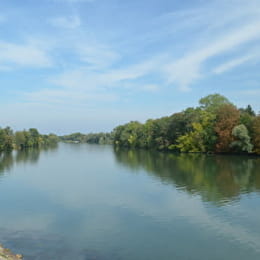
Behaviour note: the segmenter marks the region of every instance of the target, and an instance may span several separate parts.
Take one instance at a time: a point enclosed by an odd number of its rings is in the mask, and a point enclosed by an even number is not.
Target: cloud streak
[[[116,52],[106,46],[103,45],[98,43],[91,43],[91,45],[89,42],[82,44],[77,44],[76,47],[76,51],[78,55],[80,60],[88,65],[90,69],[99,70],[108,67],[116,62],[120,57],[120,55]]]
[[[213,71],[213,73],[217,74],[221,74],[230,70],[237,67],[238,66],[242,65],[253,58],[253,56],[251,55],[247,55],[245,56],[241,56],[243,57],[236,58],[225,63],[220,65],[221,66],[216,67]]]
[[[172,2],[166,12],[156,10],[157,4],[148,5],[145,16],[131,4],[126,8],[125,3],[119,1],[116,6],[111,6],[104,1],[95,1],[91,6],[86,4],[72,6],[64,3],[86,3],[90,1],[51,0],[52,12],[42,10],[27,18],[25,14],[17,18],[28,32],[17,30],[17,24],[12,24],[11,13],[8,13],[8,20],[0,15],[1,28],[10,24],[0,41],[0,72],[8,77],[12,90],[24,85],[27,92],[17,96],[17,103],[27,103],[50,104],[59,108],[90,105],[98,111],[103,102],[110,105],[118,112],[124,106],[133,109],[143,100],[143,104],[148,107],[147,118],[155,116],[157,108],[150,113],[153,101],[163,105],[162,109],[176,113],[177,107],[184,108],[180,98],[185,98],[188,104],[195,104],[195,96],[187,94],[191,89],[203,95],[215,87],[219,80],[229,86],[230,90],[222,92],[225,87],[217,87],[213,92],[233,93],[229,75],[236,79],[242,90],[242,85],[257,89],[258,85],[250,86],[244,83],[250,79],[258,82],[257,65],[260,55],[260,2],[256,0],[223,0],[211,1],[200,5],[191,3],[177,6]],[[24,82],[15,81],[17,71],[27,73]],[[37,17],[44,14],[47,19],[43,22]],[[31,80],[38,77],[39,81],[37,85]],[[233,73],[237,67],[241,75]],[[59,2],[64,4],[53,4],[53,1]],[[1,83],[6,84],[4,76]],[[96,119],[102,121],[105,117]],[[172,100],[175,106],[173,111]],[[131,120],[136,118],[125,118]]]
[[[52,66],[52,60],[47,51],[43,47],[35,45],[32,43],[18,44],[7,42],[0,41],[0,50],[1,48],[0,57],[0,63],[1,67],[6,68],[11,68],[14,66],[25,67],[29,67],[44,68]]]
[[[260,19],[247,24],[238,29],[235,29],[231,32],[225,35],[218,37],[215,41],[208,44],[205,47],[195,50],[175,61],[166,65],[165,70],[168,76],[168,80],[169,84],[176,83],[182,91],[186,91],[190,90],[190,85],[194,83],[197,80],[203,77],[203,72],[202,72],[204,64],[210,59],[217,57],[235,49],[242,46],[250,41],[259,40],[260,36]],[[246,57],[239,57],[233,60],[233,62],[227,64],[222,66],[215,69],[215,73],[222,74],[225,70],[233,68],[249,60],[250,56]]]

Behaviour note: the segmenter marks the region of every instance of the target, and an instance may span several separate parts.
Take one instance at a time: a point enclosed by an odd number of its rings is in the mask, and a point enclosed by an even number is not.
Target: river
[[[260,157],[238,156],[172,154],[153,151],[116,149],[109,145],[61,144],[57,147],[42,150],[32,149],[9,153],[1,153],[0,158],[0,243],[17,253],[23,254],[25,260],[143,260],[215,260],[219,259],[236,260],[260,260]]]

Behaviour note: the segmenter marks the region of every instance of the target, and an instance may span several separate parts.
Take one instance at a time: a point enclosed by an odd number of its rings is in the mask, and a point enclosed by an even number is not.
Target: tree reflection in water
[[[0,176],[2,175],[6,172],[10,171],[12,167],[16,164],[25,163],[31,163],[29,164],[37,163],[40,157],[40,153],[46,151],[52,150],[56,150],[58,146],[57,144],[46,147],[38,148],[27,148],[22,150],[12,151],[1,152],[0,155]]]
[[[115,148],[114,152],[117,162],[134,170],[144,169],[147,173],[160,179],[163,183],[172,184],[178,188],[186,191],[191,194],[199,194],[204,201],[212,202],[217,205],[223,205],[239,198],[242,193],[260,192],[260,157],[240,156],[216,155],[190,154],[179,154],[165,153],[156,151],[125,149]]]

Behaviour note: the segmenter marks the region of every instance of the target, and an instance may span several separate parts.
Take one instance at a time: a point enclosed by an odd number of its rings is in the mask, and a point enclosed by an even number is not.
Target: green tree
[[[14,139],[13,132],[11,128],[9,127],[5,127],[7,128],[0,129],[0,150],[11,150],[13,149]]]
[[[219,94],[211,94],[199,100],[199,104],[201,105],[201,108],[209,111],[214,113],[215,112],[223,105],[230,104],[232,103],[225,97]]]
[[[193,130],[178,138],[177,141],[177,145],[173,145],[171,148],[177,147],[176,148],[178,149],[182,152],[208,152],[213,151],[213,148],[216,140],[216,136],[214,132],[213,126],[214,126],[215,115],[206,111],[202,110],[198,110],[197,113],[197,121],[192,123]]]
[[[142,134],[142,124],[136,121],[131,121],[131,122],[124,125],[119,126],[114,129],[113,133],[114,139],[114,143],[117,145],[128,147],[139,147],[139,139],[141,138]]]
[[[137,122],[132,122],[116,127],[111,135],[114,139],[114,144],[119,146],[132,147],[151,148],[161,150],[171,150],[185,152],[231,152],[232,148],[238,151],[251,151],[250,140],[248,143],[246,137],[250,138],[253,134],[253,123],[255,115],[250,105],[243,109],[238,110],[227,98],[219,94],[211,94],[199,100],[200,107],[194,108],[188,108],[179,113],[153,120],[151,119],[147,120],[145,124],[141,124]],[[247,135],[242,131],[241,136],[238,133],[237,127],[232,134],[234,127],[242,124],[247,130]],[[253,142],[258,144],[257,123],[255,123]]]
[[[6,135],[3,129],[0,128],[0,151],[3,151],[4,150],[4,146]]]
[[[25,132],[23,131],[17,131],[15,134],[15,143],[17,148],[20,149],[20,148],[23,149],[25,147],[26,143],[26,139]]]
[[[255,112],[254,111],[251,106],[252,105],[248,105],[244,110],[246,112],[250,115],[252,116],[256,116]]]
[[[30,136],[32,144],[32,146],[37,147],[41,144],[40,134],[39,133],[37,129],[35,128],[30,128],[29,131]]]
[[[253,111],[251,106],[249,105],[245,108],[241,108],[239,109],[240,113],[240,124],[244,124],[246,127],[248,131],[250,136],[252,135],[252,124],[255,117],[255,112]]]
[[[238,152],[244,152],[251,153],[252,151],[253,146],[250,141],[250,138],[248,134],[248,131],[245,125],[241,124],[236,126],[235,126],[232,131],[232,135],[236,138],[234,139],[236,140],[231,143],[231,147],[235,149]]]

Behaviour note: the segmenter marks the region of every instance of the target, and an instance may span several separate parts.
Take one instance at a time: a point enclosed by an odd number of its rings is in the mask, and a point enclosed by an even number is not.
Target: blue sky
[[[0,0],[0,107],[1,111],[0,126],[8,125],[16,129],[36,127],[43,133],[52,132],[60,134],[79,131],[84,132],[110,131],[119,124],[134,120],[143,122],[147,119],[168,115],[182,110],[190,106],[197,106],[199,98],[216,92],[226,96],[239,107],[244,107],[250,103],[256,112],[260,111],[260,0],[254,0],[184,0],[59,0]]]

